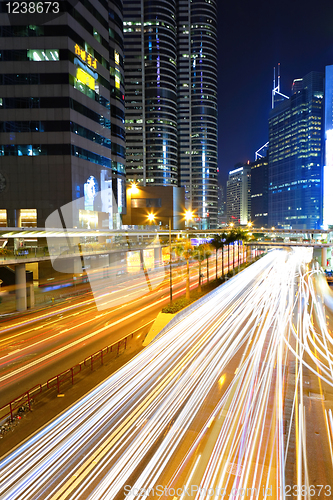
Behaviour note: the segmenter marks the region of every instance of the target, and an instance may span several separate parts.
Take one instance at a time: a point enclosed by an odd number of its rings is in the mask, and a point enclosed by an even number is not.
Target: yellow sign
[[[165,265],[169,264],[170,258],[170,254],[169,247],[162,247],[162,264]]]
[[[148,270],[153,270],[154,268],[154,249],[148,249],[150,250],[145,249],[147,250],[143,250],[143,257],[145,268]]]
[[[95,90],[95,79],[83,70],[80,68],[78,68],[77,71],[76,76],[77,80],[86,85],[93,90]]]
[[[77,44],[75,46],[75,54],[80,57],[80,59],[86,63],[89,66],[95,69],[97,69],[97,59],[96,59],[93,57],[87,52]]]
[[[130,273],[139,273],[140,271],[140,252],[136,251],[128,252],[127,253],[127,272]]]

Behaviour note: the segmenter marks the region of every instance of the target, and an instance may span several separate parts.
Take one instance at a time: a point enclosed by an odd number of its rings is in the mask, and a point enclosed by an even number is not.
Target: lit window
[[[119,53],[115,50],[114,51],[114,55],[115,63],[119,65],[120,61]]]
[[[30,61],[59,61],[59,50],[53,49],[30,49],[28,50],[27,51],[27,56]]]

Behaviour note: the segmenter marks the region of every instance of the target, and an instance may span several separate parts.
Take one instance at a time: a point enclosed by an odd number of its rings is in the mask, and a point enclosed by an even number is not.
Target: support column
[[[27,309],[27,305],[26,282],[26,273],[25,264],[17,264],[15,267],[15,273],[16,295],[16,311],[24,311]]]
[[[161,266],[162,264],[162,248],[160,247],[155,247],[154,250],[154,268],[157,268]]]
[[[250,245],[246,245],[246,262],[250,262],[251,260],[251,247]]]
[[[327,247],[323,247],[321,250],[321,266],[324,268],[328,267],[327,266]]]
[[[34,291],[34,285],[33,283],[29,283],[27,286],[27,296],[28,308],[33,308],[35,304]]]

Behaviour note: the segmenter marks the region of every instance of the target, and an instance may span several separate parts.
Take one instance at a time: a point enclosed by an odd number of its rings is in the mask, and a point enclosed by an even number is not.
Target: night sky
[[[289,96],[293,79],[302,77],[311,71],[324,71],[326,65],[333,64],[333,0],[246,0],[218,0],[218,102],[219,124],[218,128],[220,181],[224,183],[230,170],[239,162],[254,161],[254,152],[268,140],[268,117],[271,106],[271,92],[273,85],[273,69],[280,61],[281,75],[281,92]]]

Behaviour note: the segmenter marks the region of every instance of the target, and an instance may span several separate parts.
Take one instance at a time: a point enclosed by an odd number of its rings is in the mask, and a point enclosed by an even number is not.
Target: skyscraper
[[[217,58],[216,1],[188,0],[138,0],[124,0],[124,27],[126,106],[126,165],[127,179],[145,185],[165,186],[170,185],[185,187],[186,208],[194,211],[197,225],[201,227],[215,227],[217,218]]]
[[[94,196],[99,190],[112,186],[117,203],[113,206],[106,207],[108,223],[112,227],[120,227],[120,213],[125,209],[125,152],[122,17],[122,4],[118,1],[102,2],[92,1],[59,2],[59,12],[38,13],[16,16],[7,14],[8,4],[1,3],[2,11],[0,15],[0,81],[2,85],[0,135],[0,212],[2,223],[8,226],[43,226],[48,215],[58,208],[75,200],[79,200],[75,207],[81,206],[72,216],[71,225],[79,227],[96,227],[100,207],[94,206]]]
[[[228,223],[233,223],[236,225],[244,225],[251,221],[251,169],[250,165],[243,165],[229,172],[227,183],[227,217]]]
[[[332,195],[333,177],[333,65],[326,66],[325,75],[325,157],[323,181],[324,185],[323,192],[323,219],[324,227],[327,228],[333,225],[333,199]]]
[[[316,72],[311,72],[303,78],[294,81],[293,93],[289,100],[285,100],[271,110],[269,120],[269,226],[299,229],[319,229],[322,223],[322,176],[323,160],[322,156],[323,146],[323,116],[324,74]]]
[[[257,159],[250,164],[251,168],[251,221],[255,227],[267,227],[268,223],[268,154]]]

